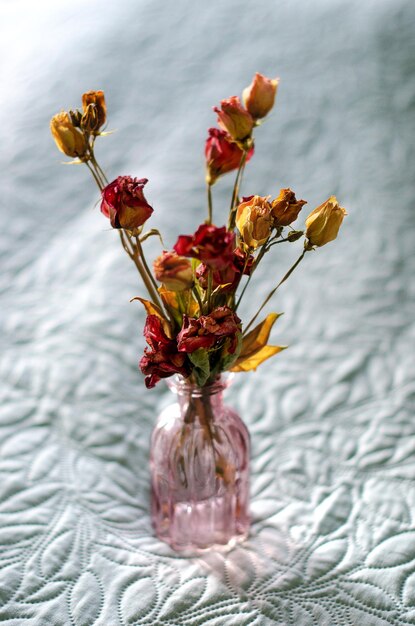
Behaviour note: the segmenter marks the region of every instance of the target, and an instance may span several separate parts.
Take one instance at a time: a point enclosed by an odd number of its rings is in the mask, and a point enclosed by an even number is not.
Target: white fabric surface
[[[109,3],[68,1],[40,6],[20,0],[0,6],[2,70],[1,151],[2,206],[0,304],[2,330],[0,365],[0,621],[15,626],[201,626],[350,626],[403,626],[415,624],[415,389],[414,128],[415,88],[414,5],[409,2],[318,2],[208,3],[146,1]],[[244,88],[256,70],[282,78],[277,107],[271,119],[258,131],[257,152],[246,175],[244,193],[276,194],[281,186],[290,186],[313,207],[334,192],[350,212],[338,241],[309,256],[275,300],[271,310],[285,311],[272,336],[291,347],[253,374],[239,377],[226,396],[244,418],[252,435],[252,532],[248,541],[228,554],[209,553],[198,559],[181,558],[153,537],[149,516],[148,441],[156,413],[171,399],[164,385],[146,392],[136,366],[142,349],[143,311],[127,301],[139,292],[137,277],[102,215],[92,209],[97,197],[83,168],[63,167],[48,134],[48,118],[62,107],[76,106],[83,90],[103,87],[107,93],[111,128],[118,129],[98,151],[111,176],[121,173],[150,177],[147,196],[155,208],[154,224],[162,227],[170,246],[179,232],[190,232],[204,217],[202,149],[206,127],[215,123],[210,106]],[[245,319],[297,255],[293,245],[266,259],[261,277],[242,310]],[[220,224],[231,184],[228,180],[214,190]]]

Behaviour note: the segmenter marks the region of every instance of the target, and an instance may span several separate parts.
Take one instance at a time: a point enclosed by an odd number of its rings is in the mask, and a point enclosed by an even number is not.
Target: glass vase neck
[[[166,382],[170,390],[179,396],[198,398],[202,397],[215,396],[221,393],[232,384],[233,374],[227,374],[218,375],[214,381],[202,387],[198,385],[190,380],[178,375],[168,378]]]

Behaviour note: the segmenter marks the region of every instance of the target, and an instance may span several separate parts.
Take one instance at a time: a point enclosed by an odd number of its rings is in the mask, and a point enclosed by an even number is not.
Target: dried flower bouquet
[[[252,195],[241,198],[240,191],[243,172],[254,153],[254,131],[273,108],[279,81],[257,73],[250,86],[243,91],[243,105],[236,95],[225,100],[215,109],[219,128],[209,128],[205,149],[207,196],[207,218],[193,234],[179,236],[172,250],[164,251],[154,260],[152,272],[143,249],[149,238],[161,234],[155,229],[142,232],[153,212],[143,193],[148,179],[119,176],[109,183],[95,156],[94,147],[97,138],[106,134],[102,129],[108,115],[103,91],[89,91],[82,96],[82,110],[57,113],[51,120],[51,132],[59,149],[89,169],[101,192],[101,211],[118,231],[123,248],[134,263],[148,292],[148,298],[139,297],[147,312],[144,335],[148,345],[139,363],[147,388],[154,387],[160,379],[179,374],[200,387],[208,386],[224,371],[242,372],[256,369],[259,364],[282,350],[282,346],[268,345],[269,334],[279,314],[270,313],[252,329],[254,322],[281,284],[285,282],[307,253],[335,239],[346,212],[333,195],[307,215],[304,231],[292,227],[306,201],[298,199],[290,188],[281,189],[276,197]],[[252,319],[245,325],[237,315],[241,301],[264,255],[283,242],[291,243],[300,239],[304,241],[299,258],[267,296]],[[236,173],[226,226],[216,226],[213,222],[212,188],[222,176],[232,171]]]

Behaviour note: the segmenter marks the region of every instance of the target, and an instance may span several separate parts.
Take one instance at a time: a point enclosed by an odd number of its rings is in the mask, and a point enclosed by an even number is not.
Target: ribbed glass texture
[[[248,430],[236,412],[223,404],[222,392],[230,382],[220,378],[212,385],[202,388],[191,385],[179,377],[168,380],[169,387],[177,394],[177,402],[166,408],[159,416],[151,440],[151,504],[153,525],[157,536],[178,551],[194,552],[215,546],[230,547],[247,536],[250,524],[249,511],[249,462],[250,446]]]

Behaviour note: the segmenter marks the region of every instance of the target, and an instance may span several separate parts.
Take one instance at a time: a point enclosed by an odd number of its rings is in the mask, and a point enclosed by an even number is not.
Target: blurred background
[[[121,173],[150,179],[145,194],[155,210],[150,226],[162,229],[167,246],[173,245],[179,233],[191,233],[206,216],[203,148],[207,129],[217,123],[212,107],[230,95],[240,95],[256,71],[281,79],[275,109],[256,133],[256,153],[246,170],[242,194],[277,195],[280,187],[290,187],[307,202],[297,227],[310,211],[334,193],[348,212],[337,241],[308,256],[267,309],[286,312],[273,330],[273,340],[291,348],[253,373],[237,379],[231,394],[253,433],[253,477],[265,472],[263,451],[268,449],[267,484],[253,480],[254,528],[279,508],[285,489],[310,502],[315,484],[330,485],[337,464],[352,462],[355,468],[366,453],[387,464],[408,422],[396,422],[395,439],[379,446],[381,457],[358,443],[364,432],[385,433],[388,427],[377,424],[379,414],[388,420],[401,410],[412,416],[415,396],[415,205],[415,4],[410,0],[264,0],[258,3],[237,0],[201,2],[148,0],[31,2],[1,0],[0,5],[0,112],[1,146],[0,315],[2,331],[0,359],[1,394],[11,432],[17,427],[30,441],[35,425],[38,429],[28,454],[36,460],[39,447],[58,450],[53,469],[63,482],[94,491],[100,479],[86,460],[91,453],[99,466],[127,472],[142,514],[126,517],[129,530],[141,523],[144,542],[152,536],[147,513],[148,477],[148,439],[158,407],[167,401],[164,385],[146,393],[137,366],[144,344],[142,333],[144,314],[131,297],[144,293],[132,264],[122,251],[116,234],[99,211],[97,189],[84,166],[65,165],[49,133],[49,119],[59,110],[80,107],[82,92],[96,88],[105,90],[111,135],[97,141],[97,157],[111,180]],[[300,253],[292,243],[267,256],[241,311],[245,320]],[[234,178],[229,174],[214,187],[215,223],[223,225]],[[26,456],[5,467],[5,476],[25,480]],[[112,493],[106,511],[123,507]],[[155,238],[148,246],[150,259],[159,253]],[[104,505],[99,511],[91,499],[88,506],[105,521]],[[88,472],[94,477],[88,487],[82,482]],[[289,482],[295,471],[305,479]],[[59,463],[67,455],[74,463]]]

